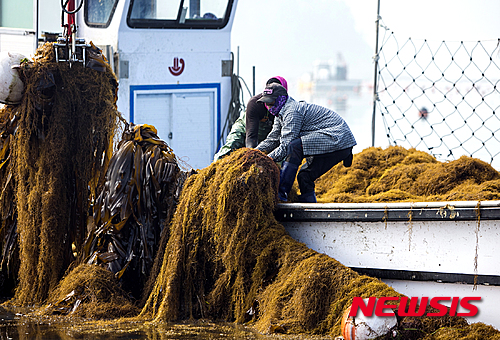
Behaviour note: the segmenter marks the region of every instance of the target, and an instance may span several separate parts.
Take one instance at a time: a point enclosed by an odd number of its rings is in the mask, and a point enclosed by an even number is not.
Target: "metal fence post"
[[[373,98],[373,102],[372,125],[372,146],[375,146],[375,117],[376,113],[377,91],[377,83],[378,61],[379,57],[378,53],[379,31],[380,9],[380,0],[378,0],[377,14],[376,25],[376,43],[374,61],[375,65],[374,70],[374,81]]]

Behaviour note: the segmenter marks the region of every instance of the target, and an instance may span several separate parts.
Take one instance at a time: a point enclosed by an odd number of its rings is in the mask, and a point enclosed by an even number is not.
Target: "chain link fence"
[[[387,137],[392,145],[398,145],[408,148],[412,147],[432,154],[440,161],[453,160],[465,155],[481,159],[500,169],[500,40],[474,41],[442,41],[401,39],[380,21],[380,46],[376,60],[377,64],[376,108],[381,114]]]

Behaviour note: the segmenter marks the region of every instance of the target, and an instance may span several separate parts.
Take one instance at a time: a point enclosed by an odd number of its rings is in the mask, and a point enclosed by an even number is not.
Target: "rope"
[[[234,74],[231,77],[231,98],[228,113],[223,127],[217,143],[216,151],[219,149],[225,136],[229,133],[233,124],[238,118],[242,110],[245,110],[245,106],[243,103],[243,95],[241,89],[241,84],[239,80],[243,79],[238,76]]]
[[[70,11],[65,8],[68,6],[69,2],[69,0],[63,1],[65,0],[61,0],[61,5],[62,11],[68,14],[74,14],[78,12],[81,8],[83,4],[83,2],[85,1],[81,0],[79,5],[75,10],[71,11]]]

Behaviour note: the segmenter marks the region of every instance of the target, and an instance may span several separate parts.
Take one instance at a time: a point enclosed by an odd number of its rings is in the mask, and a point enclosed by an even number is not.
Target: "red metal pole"
[[[68,15],[67,19],[68,25],[68,36],[70,42],[71,40],[72,32],[72,28],[75,23],[75,15],[74,13],[72,14],[66,14]],[[75,9],[75,0],[70,0],[68,1],[67,10],[69,12],[73,12]]]

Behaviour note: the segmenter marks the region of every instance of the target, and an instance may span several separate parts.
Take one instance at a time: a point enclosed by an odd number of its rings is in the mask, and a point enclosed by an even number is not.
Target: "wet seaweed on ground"
[[[430,201],[491,200],[500,199],[499,183],[500,179],[500,173],[489,164],[476,158],[463,156],[456,160],[445,162],[439,162],[429,154],[415,149],[407,149],[397,146],[391,146],[385,149],[372,147],[354,155],[353,163],[350,168],[345,168],[342,164],[338,164],[316,181],[316,191],[319,203],[329,203],[356,202],[360,203],[375,202]]]
[[[181,172],[174,154],[168,145],[157,137],[155,127],[147,125],[127,126],[116,152],[111,159],[101,191],[93,206],[93,213],[88,222],[89,232],[83,248],[83,254],[86,263],[101,265],[109,270],[121,279],[125,289],[133,294],[137,300],[141,297],[143,288],[153,265],[154,258],[158,248],[163,229],[167,234],[169,229],[163,227],[169,223],[177,202],[181,176]]]
[[[456,316],[447,315],[440,317],[402,317],[398,322],[397,335],[396,339],[407,340],[469,340],[473,339],[490,340],[496,340],[500,339],[500,332],[493,327],[480,322],[469,324],[464,318]],[[437,312],[437,310],[427,306],[426,312]]]
[[[39,310],[37,314],[49,315],[58,314],[93,319],[111,319],[134,316],[138,313],[138,309],[130,300],[127,293],[121,288],[119,283],[112,272],[99,266],[86,264],[81,264],[68,273],[60,282],[54,290],[50,293],[47,306]]]
[[[450,340],[448,339],[465,340],[482,339],[489,340],[500,340],[500,333],[495,329],[491,326],[483,323],[474,323],[461,328],[459,327],[440,327],[435,331],[423,338],[425,340]]]
[[[19,121],[12,148],[13,171],[17,212],[20,255],[19,281],[13,303],[20,305],[41,304],[57,284],[73,259],[72,244],[77,248],[81,247],[86,233],[86,219],[89,207],[89,196],[94,193],[111,155],[113,136],[118,127],[118,114],[116,106],[117,79],[109,67],[103,73],[86,67],[81,64],[56,63],[53,45],[48,43],[38,49],[32,62],[23,63],[19,71],[25,86],[25,93],[19,108]]]

